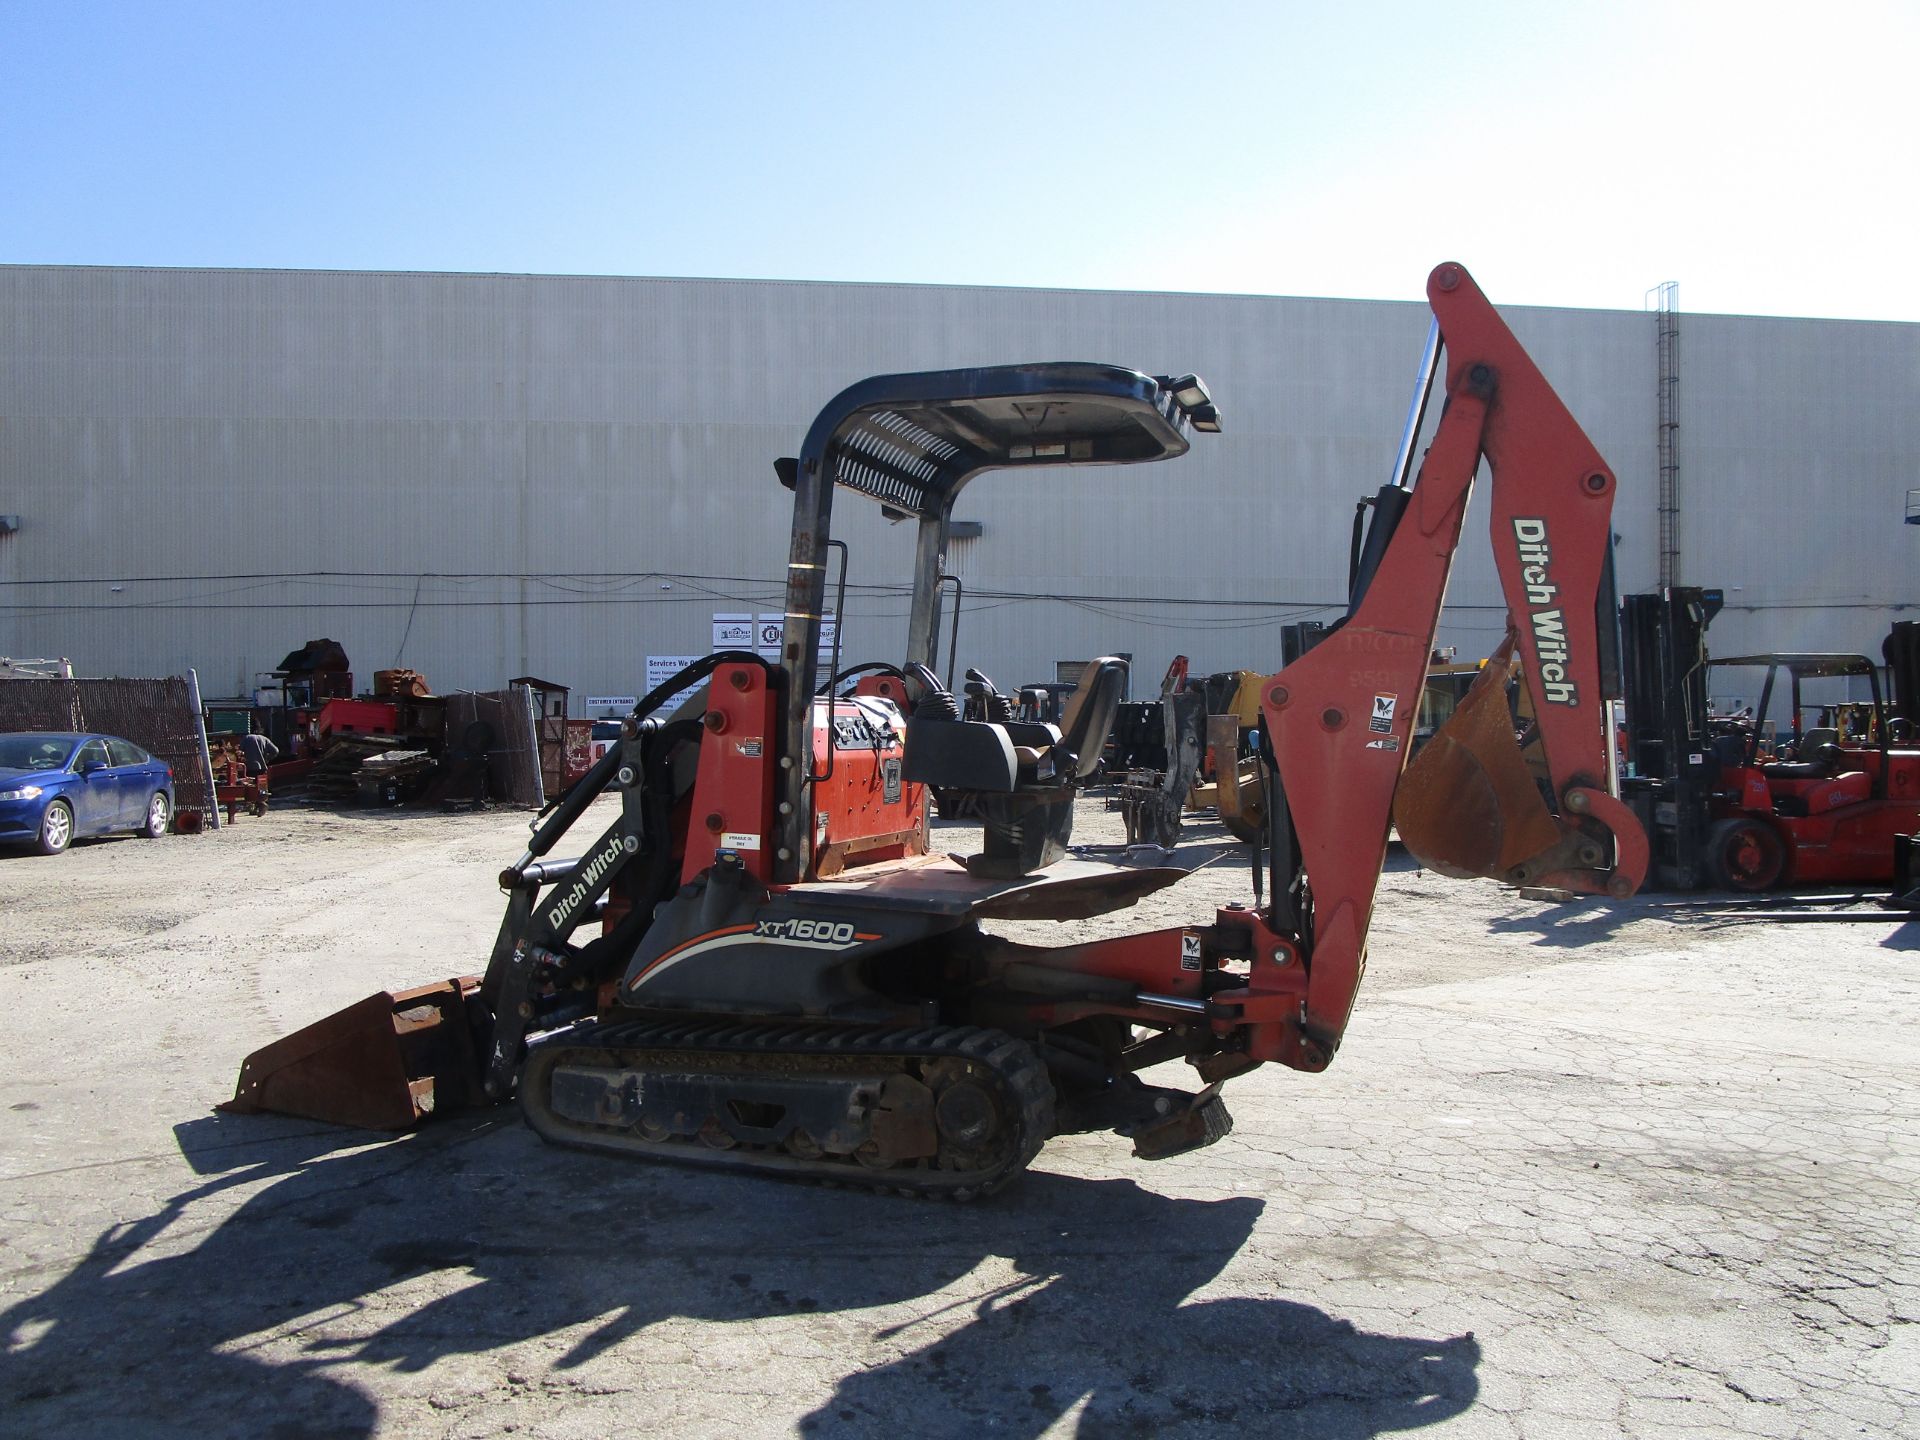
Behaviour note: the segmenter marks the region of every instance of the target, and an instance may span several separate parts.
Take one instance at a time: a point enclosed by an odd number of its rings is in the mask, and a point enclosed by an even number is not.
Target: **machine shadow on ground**
[[[1488,932],[1498,935],[1534,936],[1532,944],[1575,949],[1601,942],[1613,937],[1624,927],[1647,917],[1646,907],[1640,904],[1585,897],[1571,901],[1557,902],[1535,913],[1495,917],[1488,922]]]
[[[820,1404],[818,1360],[741,1373],[738,1358],[689,1371],[682,1343],[678,1384],[761,1388],[753,1434],[791,1425],[806,1433],[1039,1434],[1076,1405],[1078,1435],[1157,1434],[1233,1422],[1265,1435],[1361,1437],[1420,1427],[1462,1413],[1478,1394],[1476,1340],[1369,1334],[1306,1303],[1242,1296],[1188,1300],[1242,1252],[1266,1203],[1255,1198],[1171,1199],[1131,1181],[1031,1173],[994,1201],[960,1208],[581,1155],[545,1148],[514,1120],[449,1122],[403,1141],[354,1146],[355,1134],[254,1117],[216,1116],[177,1127],[181,1148],[203,1179],[141,1220],[107,1229],[69,1273],[0,1314],[7,1360],[0,1406],[35,1436],[84,1435],[138,1415],[143,1434],[300,1440],[369,1434],[382,1424],[383,1389],[431,1395],[433,1386],[392,1381],[452,1357],[498,1353],[492,1385],[462,1402],[485,1406],[505,1394],[558,1416],[572,1395],[634,1393],[634,1421],[644,1423],[662,1381],[643,1331],[670,1318],[737,1322],[817,1316],[837,1389]],[[241,1184],[259,1187],[230,1212],[218,1192]],[[1005,1257],[988,1275],[960,1284],[990,1257]]]

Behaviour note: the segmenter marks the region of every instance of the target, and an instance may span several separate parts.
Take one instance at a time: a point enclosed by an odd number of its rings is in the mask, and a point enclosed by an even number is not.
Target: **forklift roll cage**
[[[834,487],[854,490],[918,521],[905,661],[930,665],[934,655],[953,506],[960,489],[984,471],[1042,466],[1143,463],[1180,457],[1189,449],[1190,428],[1219,429],[1205,386],[1195,377],[1153,377],[1122,367],[1082,362],[1051,362],[888,375],[866,379],[842,391],[815,418],[797,459],[778,462],[776,469],[795,496],[784,615],[783,661],[788,677],[783,716],[785,735],[776,820],[775,878],[790,883],[802,880],[807,862],[809,769],[796,758],[810,755],[825,590]]]
[[[1884,785],[1890,742],[1878,667],[1866,656],[1846,653],[1802,652],[1779,652],[1711,659],[1711,669],[1764,668],[1766,673],[1754,712],[1754,726],[1745,746],[1744,764],[1757,765],[1761,738],[1761,725],[1770,709],[1777,679],[1783,671],[1788,677],[1791,708],[1789,734],[1801,736],[1802,686],[1804,680],[1865,678],[1869,684],[1876,739],[1875,746],[1881,753],[1881,770],[1876,789]]]

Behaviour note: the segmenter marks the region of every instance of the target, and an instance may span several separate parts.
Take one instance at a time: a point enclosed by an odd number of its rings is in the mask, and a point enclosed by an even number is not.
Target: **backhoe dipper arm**
[[[1647,842],[1630,812],[1613,796],[1595,604],[1608,560],[1614,477],[1580,427],[1462,266],[1443,263],[1429,277],[1428,294],[1446,354],[1447,408],[1377,568],[1348,621],[1265,685],[1261,706],[1277,769],[1279,826],[1291,815],[1305,895],[1279,875],[1245,991],[1217,994],[1215,1000],[1240,1004],[1252,1056],[1311,1070],[1325,1068],[1340,1040],[1363,972],[1372,908],[1393,818],[1417,855],[1449,873],[1535,880],[1591,893],[1632,894],[1645,871]],[[1492,471],[1492,530],[1498,566],[1542,738],[1556,808],[1550,810],[1523,761],[1504,699],[1505,662],[1496,655],[1457,714],[1410,769],[1406,763],[1450,568],[1481,457]]]

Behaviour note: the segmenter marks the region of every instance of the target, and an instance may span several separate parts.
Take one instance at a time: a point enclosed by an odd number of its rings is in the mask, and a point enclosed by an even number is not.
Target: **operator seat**
[[[1045,723],[961,721],[953,695],[941,689],[924,695],[908,722],[902,778],[943,791],[943,812],[977,814],[985,828],[985,849],[965,862],[971,874],[1013,879],[1064,859],[1071,832],[1073,793],[1096,771],[1126,683],[1128,663],[1110,656],[1091,661],[1068,705],[1060,729]]]
[[[1846,764],[1847,756],[1840,746],[1829,741],[1813,745],[1803,741],[1797,749],[1800,760],[1765,764],[1759,767],[1763,775],[1772,779],[1800,780],[1833,778],[1841,774]]]
[[[1077,757],[1074,767],[1075,776],[1082,781],[1089,779],[1096,771],[1116,717],[1128,676],[1128,662],[1114,657],[1102,657],[1089,663],[1062,716],[1062,744]]]

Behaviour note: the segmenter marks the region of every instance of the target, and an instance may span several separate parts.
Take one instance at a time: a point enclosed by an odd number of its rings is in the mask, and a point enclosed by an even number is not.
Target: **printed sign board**
[[[750,649],[771,662],[781,658],[784,639],[785,615],[779,612],[762,612],[758,614],[715,612],[712,618],[713,649]],[[822,661],[830,660],[837,630],[837,620],[829,614],[821,622],[818,653]]]
[[[603,714],[615,715],[627,713],[638,703],[638,697],[630,695],[588,695],[582,702],[583,708],[588,714],[596,716]]]
[[[735,649],[755,649],[755,631],[754,616],[749,613],[714,613],[712,619],[712,650]]]
[[[759,654],[765,659],[776,660],[780,657],[784,626],[784,614],[776,613],[760,613],[754,644]]]
[[[701,657],[685,655],[669,655],[665,656],[649,655],[646,659],[646,688],[651,691],[669,680]]]

